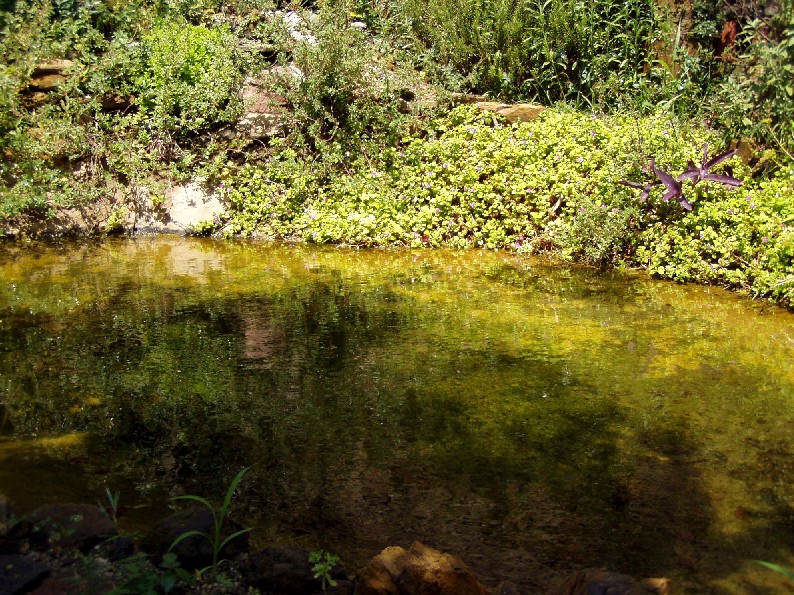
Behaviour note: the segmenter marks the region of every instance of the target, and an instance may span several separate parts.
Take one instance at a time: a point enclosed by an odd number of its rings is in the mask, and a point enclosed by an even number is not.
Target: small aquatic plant
[[[322,582],[322,589],[325,594],[328,586],[336,586],[337,582],[332,578],[331,573],[334,566],[339,560],[338,556],[322,551],[314,551],[309,554],[309,562],[313,564],[312,569],[315,578],[320,578]]]
[[[250,531],[250,528],[236,531],[225,537],[221,537],[225,518],[229,515],[232,498],[237,488],[250,467],[246,467],[240,470],[229,485],[221,507],[217,508],[206,499],[196,495],[176,496],[173,500],[188,500],[197,502],[209,509],[213,518],[213,530],[209,532],[194,530],[187,531],[181,534],[172,542],[169,551],[173,550],[179,543],[192,536],[201,536],[208,540],[212,548],[212,564],[200,570],[198,574],[203,574],[209,569],[213,577],[217,577],[218,565],[224,560],[219,560],[220,553],[227,544],[237,537]]]

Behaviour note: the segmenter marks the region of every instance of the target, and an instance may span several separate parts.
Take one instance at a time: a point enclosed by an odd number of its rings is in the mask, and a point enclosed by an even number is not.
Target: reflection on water
[[[603,566],[637,575],[670,575],[683,592],[772,592],[781,580],[749,561],[760,558],[794,567],[794,316],[714,289],[677,286],[630,276],[605,275],[506,254],[434,251],[380,252],[159,238],[76,247],[5,247],[0,262],[0,488],[24,511],[51,500],[96,501],[107,484],[132,508],[125,525],[133,530],[166,513],[170,496],[186,492],[217,496],[240,467],[254,465],[241,491],[239,514],[255,527],[259,542],[330,548],[354,567],[387,545],[419,541],[460,554],[488,582],[508,577],[531,593],[573,568]]]

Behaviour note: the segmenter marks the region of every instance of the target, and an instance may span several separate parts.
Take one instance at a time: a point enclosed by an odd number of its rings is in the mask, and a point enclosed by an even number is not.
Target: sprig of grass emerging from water
[[[219,560],[220,553],[227,544],[237,537],[250,531],[250,528],[236,531],[222,539],[222,531],[224,520],[228,515],[234,493],[245,475],[251,468],[247,467],[240,470],[228,487],[223,503],[220,508],[216,508],[206,499],[196,495],[176,496],[173,500],[188,500],[197,502],[209,509],[213,518],[213,528],[211,532],[193,530],[187,531],[178,536],[169,547],[169,551],[173,550],[177,545],[186,539],[195,535],[203,537],[209,541],[213,551],[212,564],[200,570],[201,575],[209,569],[213,577],[217,577],[218,565],[224,560]]]

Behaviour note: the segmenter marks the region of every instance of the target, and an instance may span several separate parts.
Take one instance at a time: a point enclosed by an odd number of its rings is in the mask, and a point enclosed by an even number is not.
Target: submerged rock
[[[401,547],[387,547],[361,571],[357,591],[359,595],[486,595],[490,592],[480,583],[475,575],[459,558],[447,553],[443,553],[416,542],[407,550]]]
[[[51,504],[39,508],[23,521],[11,528],[8,537],[17,542],[26,541],[32,549],[41,549],[51,547],[74,547],[85,553],[102,541],[117,534],[116,526],[103,510],[97,506],[85,504]]]
[[[656,578],[637,581],[630,576],[602,570],[584,570],[573,574],[559,585],[549,591],[546,595],[666,595],[669,591],[670,580],[665,578]]]

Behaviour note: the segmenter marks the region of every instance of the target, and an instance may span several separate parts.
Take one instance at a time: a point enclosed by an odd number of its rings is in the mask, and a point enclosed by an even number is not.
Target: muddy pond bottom
[[[473,251],[374,251],[161,237],[111,241],[94,245],[4,246],[0,258],[0,488],[21,514],[49,501],[102,501],[106,487],[121,493],[122,530],[142,530],[177,506],[169,498],[188,493],[219,500],[239,468],[252,466],[236,496],[234,514],[262,545],[291,545],[332,551],[353,569],[387,546],[420,541],[463,558],[488,586],[509,578],[525,593],[538,593],[573,570],[597,566],[638,576],[669,576],[680,593],[785,593],[785,579],[752,562],[759,559],[794,568],[794,315],[714,288],[673,285],[630,274],[607,274],[513,254]]]

